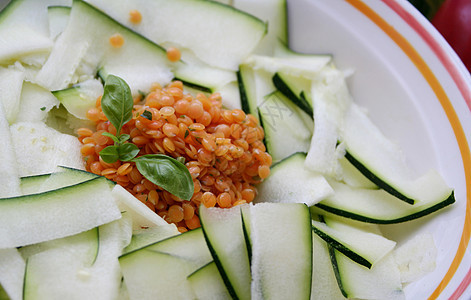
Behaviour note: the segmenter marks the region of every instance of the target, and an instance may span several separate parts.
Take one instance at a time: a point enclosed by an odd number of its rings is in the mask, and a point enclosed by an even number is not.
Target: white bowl
[[[450,207],[424,219],[391,226],[381,226],[385,234],[400,242],[417,233],[432,232],[438,251],[436,270],[405,288],[407,299],[471,299],[471,250],[469,246],[471,231],[471,78],[468,72],[452,49],[435,29],[409,2],[402,0],[288,0],[290,47],[298,51],[308,53],[333,53],[336,65],[341,69],[350,69],[354,71],[348,82],[355,101],[368,108],[371,117],[385,134],[402,146],[411,165],[420,173],[433,166],[442,174],[449,185],[455,188],[456,203]]]

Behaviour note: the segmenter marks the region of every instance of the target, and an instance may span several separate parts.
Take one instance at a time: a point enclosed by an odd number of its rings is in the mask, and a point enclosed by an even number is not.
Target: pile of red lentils
[[[272,160],[263,143],[264,131],[254,116],[237,109],[223,109],[221,97],[217,92],[208,96],[202,93],[193,96],[184,92],[182,82],[175,81],[165,87],[154,85],[147,96],[134,98],[133,119],[124,125],[121,132],[131,135],[130,141],[140,148],[140,155],[160,153],[184,160],[193,180],[194,186],[194,193],[190,201],[183,200],[171,194],[143,177],[132,162],[118,162],[111,164],[105,163],[99,156],[100,150],[113,143],[112,139],[102,134],[106,132],[116,135],[116,129],[107,119],[101,109],[100,98],[96,101],[96,106],[88,111],[87,117],[97,125],[94,131],[84,127],[78,130],[78,138],[83,144],[81,150],[88,171],[104,176],[122,186],[169,223],[175,223],[181,232],[199,227],[198,206],[229,208],[241,204],[251,202],[257,194],[256,185],[269,175]],[[152,114],[152,118],[144,115],[145,110]]]

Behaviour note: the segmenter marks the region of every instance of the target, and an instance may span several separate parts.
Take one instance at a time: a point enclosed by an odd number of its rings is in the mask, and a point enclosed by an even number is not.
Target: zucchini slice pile
[[[344,72],[336,67],[332,56],[297,53],[288,47],[287,0],[234,0],[230,1],[190,0],[12,0],[0,13],[0,132],[3,141],[0,150],[4,161],[0,166],[0,278],[1,294],[13,299],[405,299],[403,285],[433,270],[435,252],[432,236],[419,236],[400,246],[382,235],[378,225],[406,222],[437,212],[455,202],[453,190],[435,170],[418,175],[407,165],[399,147],[386,138],[349,93]],[[256,117],[265,130],[265,145],[273,160],[270,176],[258,186],[258,194],[254,202],[229,209],[199,207],[202,227],[182,234],[121,187],[101,177],[85,172],[79,142],[73,134],[77,128],[90,126],[85,114],[95,103],[109,74],[120,76],[129,84],[133,95],[148,93],[152,83],[167,84],[173,80],[181,80],[189,93],[220,93],[226,108],[240,108]],[[170,62],[165,50],[176,46],[183,55],[180,61]],[[140,12],[142,21],[134,24],[128,16],[133,9]],[[114,47],[109,39],[118,34],[124,43]]]

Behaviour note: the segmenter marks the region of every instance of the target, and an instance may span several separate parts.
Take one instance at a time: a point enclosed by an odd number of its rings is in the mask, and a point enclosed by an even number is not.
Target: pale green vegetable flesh
[[[309,55],[295,52],[288,47],[286,0],[234,1],[178,0],[133,1],[91,0],[12,0],[0,14],[0,132],[3,138],[0,153],[4,159],[1,169],[0,193],[0,294],[13,299],[206,299],[338,299],[353,298],[376,299],[401,299],[405,297],[403,286],[434,270],[436,254],[432,236],[421,236],[395,249],[395,242],[383,237],[374,223],[386,224],[409,221],[433,213],[455,202],[454,192],[436,171],[415,175],[404,162],[399,149],[379,131],[349,93],[344,72],[336,68],[331,55]],[[86,122],[86,114],[103,92],[103,82],[110,81],[109,75],[122,76],[131,89],[127,98],[149,92],[152,83],[168,84],[172,79],[182,80],[186,91],[222,94],[224,108],[240,108],[256,117],[264,128],[266,148],[273,158],[271,176],[258,186],[259,195],[253,204],[228,209],[200,207],[199,216],[204,227],[180,234],[176,226],[153,212],[124,188],[86,171],[75,129],[94,125]],[[173,45],[181,50],[182,61],[170,63],[164,50]],[[130,9],[137,9],[144,16],[139,24],[129,22]],[[125,39],[122,47],[113,47],[108,38],[118,33]],[[141,164],[141,169],[153,174],[157,168]],[[173,173],[162,177],[172,182]],[[193,192],[187,190],[184,197],[191,198]]]

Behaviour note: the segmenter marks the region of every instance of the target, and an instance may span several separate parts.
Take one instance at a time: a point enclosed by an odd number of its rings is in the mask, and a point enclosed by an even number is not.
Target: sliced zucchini
[[[275,91],[276,89],[273,85],[270,80],[270,74],[263,70],[255,70],[250,66],[243,64],[239,66],[239,70],[237,75],[240,93],[241,105],[242,109],[247,113],[251,114],[258,118],[259,118],[258,110],[258,106],[262,103],[265,96]]]
[[[67,25],[70,15],[71,6],[66,6],[54,5],[47,8],[47,13],[49,24],[49,34],[50,38],[54,40],[63,32]]]
[[[39,65],[43,63],[53,46],[53,41],[49,37],[49,31],[47,13],[47,7],[51,5],[70,5],[71,0],[48,0],[44,1],[26,0],[13,0],[8,2],[7,6],[0,12],[0,61],[3,63],[10,63],[19,60],[29,64],[33,63]]]
[[[276,57],[252,54],[243,62],[255,69],[262,69],[272,74],[272,75],[278,72],[294,76],[300,76],[308,78],[314,78],[318,77],[320,72],[331,60],[331,56],[318,56],[317,59],[306,59],[303,57],[292,56]]]
[[[285,43],[288,42],[287,13],[287,5],[286,0],[265,0],[261,1],[239,0],[234,0],[232,5],[236,8],[255,16],[268,24],[268,28],[267,33],[260,42],[256,49],[251,53],[256,53],[266,55],[273,55],[274,49],[279,40]]]
[[[248,258],[249,256],[249,261],[251,264],[252,258],[252,254],[251,233],[251,227],[250,206],[254,204],[250,204],[248,205],[243,205],[241,208],[242,225],[243,225],[244,236],[247,248]]]
[[[5,290],[3,286],[0,285],[0,299],[3,300],[11,300],[11,299]],[[22,298],[17,298],[20,299]]]
[[[417,203],[413,206],[403,201],[400,201],[395,197],[381,189],[370,189],[354,188],[342,183],[331,181],[330,183],[336,193],[332,195],[314,206],[319,209],[324,213],[330,213],[347,218],[364,222],[382,224],[391,224],[409,221],[430,214],[450,205],[455,202],[453,194],[448,198],[444,200],[439,199],[434,201]]]
[[[0,231],[0,248],[7,248],[23,246],[75,234],[115,220],[121,218],[121,214],[111,193],[109,181],[103,177],[99,177],[78,184],[42,193],[0,199],[0,219],[2,223]]]
[[[53,173],[48,173],[46,174],[34,175],[22,177],[20,179],[20,183],[21,195],[32,194],[36,193],[39,189],[39,188],[49,177]]]
[[[202,229],[198,228],[160,241],[122,255],[119,260],[129,295],[133,299],[194,299],[194,293],[186,277],[198,269],[212,261],[211,255],[205,241],[203,234]]]
[[[285,158],[271,167],[270,176],[263,181],[258,187],[259,192],[255,200],[257,202],[302,203],[311,206],[331,195],[334,191],[324,177],[320,174],[305,169],[304,162],[306,157],[305,153],[298,152]]]
[[[313,110],[312,99],[310,99],[310,92],[311,80],[304,78],[300,76],[295,76],[289,75],[279,72],[278,72],[273,75],[272,80],[275,87],[300,108],[308,115],[313,117]]]
[[[266,96],[263,103],[259,104],[258,109],[262,125],[265,131],[265,143],[267,148],[267,152],[272,156],[273,162],[277,162],[297,152],[307,152],[310,146],[310,142],[314,126],[313,119],[295,105],[280,92],[277,91]]]
[[[16,119],[17,116],[20,109],[20,100],[23,83],[25,76],[24,72],[13,68],[6,68],[0,67],[0,102],[3,106],[6,117],[9,124],[13,123]]]
[[[152,83],[157,82],[163,85],[167,84],[173,77],[169,67],[169,63],[164,49],[146,38],[125,27],[99,10],[81,0],[74,0],[72,7],[68,24],[64,31],[57,40],[48,59],[36,77],[37,82],[51,90],[59,90],[67,88],[71,84],[76,83],[79,77],[85,75],[93,77],[99,69],[105,78],[109,73],[122,77],[129,85],[135,95],[139,90],[148,91]],[[124,45],[115,47],[111,45],[110,38],[117,33],[124,39]]]
[[[180,234],[175,224],[169,224],[165,225],[161,225],[153,227],[145,228],[138,229],[133,231],[132,238],[130,244],[123,250],[123,254],[139,249],[144,247],[158,242],[170,237]]]
[[[312,220],[312,231],[334,248],[359,264],[364,266],[370,268],[394,249],[396,243],[381,236],[364,230],[360,228],[356,228],[351,225],[346,225],[328,218],[324,218],[325,223]]]
[[[89,79],[71,87],[63,90],[53,91],[52,93],[67,110],[71,114],[80,119],[87,120],[86,114],[90,108],[95,107],[96,102],[97,98],[103,94],[103,87],[102,83],[97,80],[93,79]]]
[[[310,299],[312,278],[312,241],[311,220],[308,207],[304,204],[259,203],[251,207],[252,272],[252,299]]]
[[[275,46],[274,51],[274,57],[293,57],[301,60],[301,59],[306,61],[306,63],[315,65],[320,60],[328,59],[331,64],[333,61],[333,54],[320,54],[316,53],[316,54],[296,52],[289,47],[288,41],[284,41],[280,38],[279,41]]]
[[[413,175],[411,170],[407,165],[397,145],[388,140],[357,105],[352,104],[346,115],[345,120],[344,129],[342,135],[342,140],[346,148],[346,152],[345,156],[358,170],[379,187],[392,195],[405,202],[410,204],[425,205],[432,203],[447,202],[453,201],[453,191],[435,170],[431,170],[425,174],[418,177]]]
[[[145,204],[140,201],[124,188],[119,185],[115,185],[112,190],[112,194],[115,199],[119,208],[123,212],[127,212],[131,217],[133,221],[133,229],[136,230],[143,228],[153,227],[162,225],[164,226],[168,224],[166,221],[157,214],[149,209]]]
[[[353,165],[344,157],[343,157],[338,160],[340,168],[340,173],[338,177],[338,180],[347,184],[352,187],[356,188],[377,189],[379,187],[372,182],[366,177]]]
[[[180,62],[175,68],[174,73],[175,79],[183,82],[184,84],[209,93],[215,92],[230,82],[234,82],[237,80],[235,72],[208,66],[202,63]]]
[[[401,276],[401,282],[405,284],[413,282],[432,272],[436,269],[438,249],[435,244],[432,234],[428,233],[423,234],[418,234],[397,247],[393,252],[394,258],[398,266]]]
[[[217,92],[221,95],[223,107],[227,109],[242,109],[242,107],[239,88],[238,83],[237,81],[232,81],[217,90]]]
[[[47,36],[49,32],[48,28],[47,7],[56,5],[69,6],[72,4],[72,0],[46,0],[42,1],[30,0],[11,0],[0,12],[0,29],[10,29],[19,24],[23,24],[35,29],[40,34]]]
[[[346,256],[334,249],[331,254],[331,260],[334,265],[334,270],[338,283],[343,295],[347,298],[352,299],[405,299],[405,296],[400,278],[400,274],[392,253],[391,253],[378,262],[370,269],[364,267],[354,262]]]
[[[320,238],[317,234],[313,233],[312,237],[313,241],[313,268],[312,277],[311,300],[323,300],[327,299],[332,300],[341,300],[345,298],[338,286],[337,280],[333,269],[329,252],[329,247],[325,241]]]
[[[61,166],[58,166],[55,172],[43,174],[27,176],[20,178],[20,187],[23,195],[29,194],[33,194],[37,193],[41,191],[46,191],[45,184],[50,185],[48,190],[52,190],[69,185],[79,183],[99,176],[83,170]],[[54,177],[60,181],[56,183],[48,179],[54,174],[59,176]],[[59,175],[54,173],[62,173]],[[55,184],[55,187],[51,186]]]
[[[313,102],[311,92],[311,88],[313,76],[306,77],[278,71],[273,76],[273,84],[292,101],[308,114],[308,115],[313,116]],[[315,65],[319,64],[327,66],[332,63],[332,57],[329,55],[320,55],[304,54],[292,51],[287,45],[286,42],[279,41],[274,48],[274,53],[275,57],[294,59],[298,60],[306,65]],[[322,70],[314,76],[314,78],[321,76]]]
[[[22,89],[20,101],[20,108],[17,115],[15,119],[15,123],[24,122],[44,122],[46,119],[49,111],[55,107],[59,107],[59,101],[54,97],[50,91],[38,85],[29,82],[25,82]]]
[[[17,164],[17,156],[12,138],[12,134],[10,132],[10,127],[4,110],[2,105],[0,105],[0,130],[2,141],[0,148],[0,154],[4,159],[4,163],[1,165],[0,170],[1,174],[3,174],[0,180],[0,197],[7,197],[16,196],[21,194],[20,185],[20,173],[19,168]]]
[[[61,250],[76,252],[75,254],[77,259],[82,261],[87,267],[92,266],[96,259],[98,254],[99,238],[99,228],[96,227],[89,230],[73,235],[30,245],[19,248],[19,250],[23,258],[27,260],[34,255],[54,249],[63,249]]]
[[[16,61],[21,61],[26,63],[39,65],[43,63],[47,57],[53,46],[53,41],[46,36],[40,34],[32,28],[22,24],[19,24],[6,30],[4,29],[0,29],[0,62],[3,64],[10,64]]]
[[[24,283],[24,299],[52,299],[56,297],[61,297],[66,298],[70,297],[72,287],[77,291],[75,284],[86,281],[85,273],[92,267],[97,258],[99,245],[99,240],[98,227],[73,236],[46,242],[22,248],[22,254],[27,257],[26,271]],[[82,280],[76,281],[81,276],[83,276]],[[60,286],[56,282],[61,282]]]
[[[339,168],[338,159],[344,155],[342,147],[337,147],[343,125],[344,115],[349,106],[352,101],[343,74],[333,66],[327,66],[323,71],[319,78],[313,81],[311,88],[311,93],[313,101],[313,105],[315,125],[306,160],[306,167],[312,171],[316,171],[328,176],[336,178]]]
[[[194,266],[192,272],[213,260],[205,240],[203,232],[201,228],[197,228],[181,234],[173,236],[142,248],[151,251],[156,251],[162,253],[166,253],[186,260]]]
[[[214,1],[180,0],[171,1],[161,0],[138,3],[129,0],[117,2],[112,0],[93,0],[89,2],[98,7],[115,19],[128,26],[157,43],[163,45],[176,45],[190,50],[202,61],[209,65],[236,71],[243,59],[253,51],[266,32],[267,26],[264,22],[248,14],[226,5]],[[133,24],[128,20],[129,12],[136,8],[142,15],[142,21],[137,25]]]
[[[7,249],[0,249],[0,285],[4,288],[5,298],[0,297],[0,299],[5,299],[18,300],[23,299],[23,284],[26,264],[24,259],[16,248],[11,248]]]
[[[55,171],[57,166],[66,166],[78,169],[84,169],[84,163],[82,155],[80,152],[81,144],[79,140],[74,136],[61,133],[49,127],[42,122],[20,122],[14,124],[9,128],[11,133],[12,143],[16,157],[16,167],[21,177],[42,174],[51,173]]]
[[[25,278],[25,299],[90,299],[94,298],[105,299],[116,299],[121,283],[121,275],[117,258],[125,245],[129,241],[131,224],[129,219],[123,218],[87,232],[66,238],[60,242],[52,241],[53,246],[45,250],[28,257]]]
[[[128,293],[131,299],[180,299],[185,300],[196,298],[186,277],[194,271],[194,264],[180,257],[143,248],[120,257],[119,261]]]
[[[207,208],[202,204],[199,209],[199,215],[205,238],[214,261],[231,296],[238,299],[250,299],[250,284],[251,280],[250,263],[243,229],[240,205],[229,209],[215,208]]]
[[[191,274],[187,278],[194,292],[196,297],[195,299],[202,300],[213,300],[232,299],[222,279],[218,269],[215,262],[213,261],[202,267]]]
[[[241,109],[241,101],[236,72],[209,66],[200,62],[181,62],[176,64],[174,72],[175,76],[175,80],[180,80],[186,88],[190,88],[195,90],[194,94],[201,92],[210,94],[217,92],[221,95],[223,107],[230,109]]]
[[[96,124],[90,120],[86,120],[80,119],[69,113],[65,107],[59,104],[59,107],[55,107],[49,111],[47,117],[45,121],[46,125],[55,130],[61,133],[75,136],[78,129],[81,128],[88,128],[92,130],[96,130]]]
[[[96,174],[81,170],[72,168],[64,167],[58,167],[57,171],[49,175],[47,179],[42,182],[37,186],[37,190],[32,193],[40,193],[57,189],[81,183],[98,177]],[[30,188],[32,183],[30,182]],[[36,181],[39,183],[39,180]],[[24,186],[22,183],[22,187]]]

